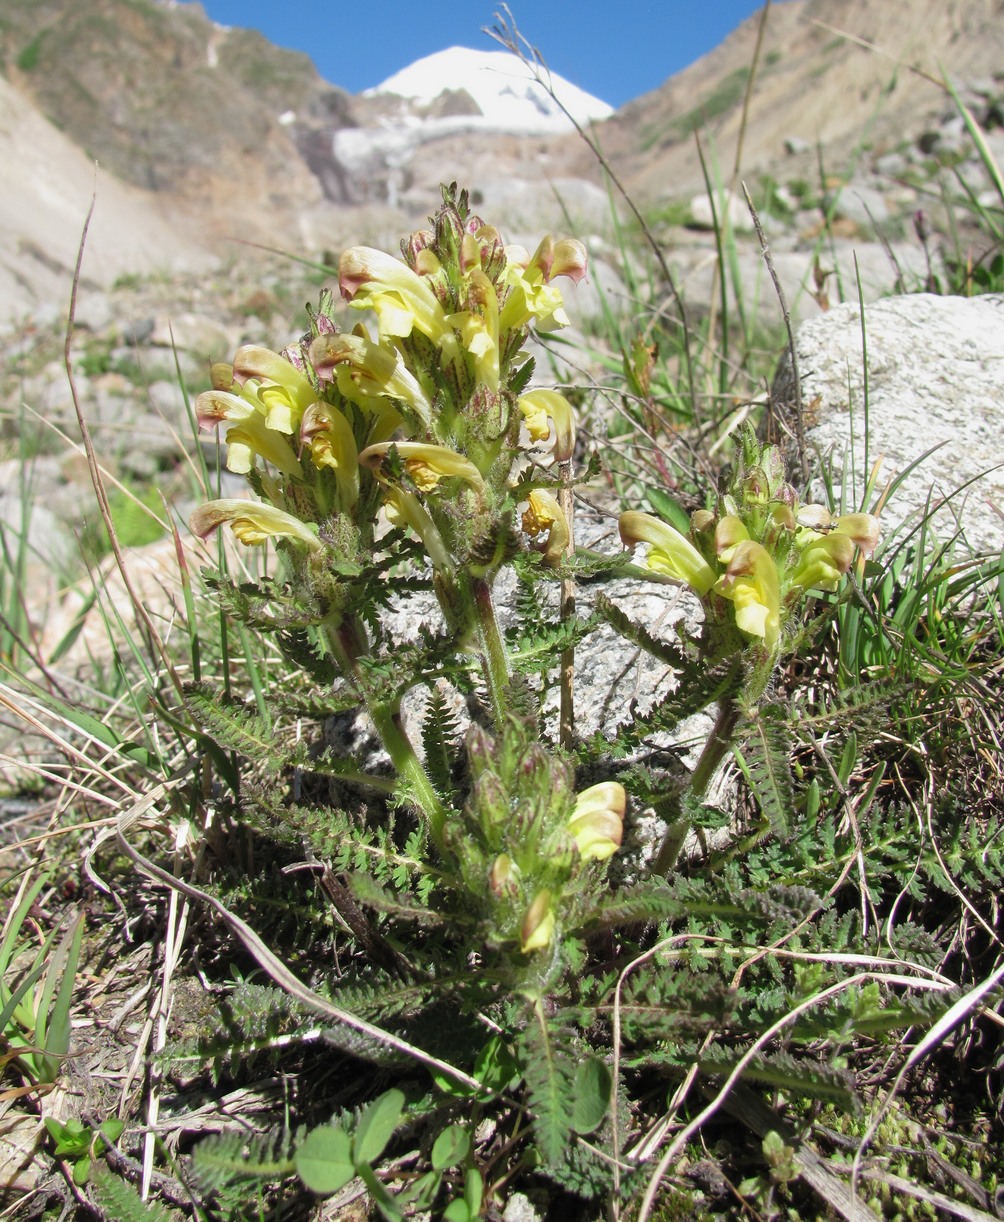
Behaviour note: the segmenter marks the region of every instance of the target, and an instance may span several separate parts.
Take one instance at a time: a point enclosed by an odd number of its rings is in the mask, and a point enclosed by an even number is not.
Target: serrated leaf
[[[527,1027],[521,1040],[524,1072],[534,1118],[534,1138],[546,1164],[558,1164],[563,1160],[571,1137],[574,1102],[574,1081],[576,1064],[568,1049],[554,1037],[568,1037],[568,1033],[553,1029],[538,1010]]]
[[[348,1133],[339,1126],[327,1125],[312,1130],[295,1154],[296,1172],[307,1188],[319,1194],[329,1194],[337,1191],[352,1179],[356,1173],[352,1157],[352,1144]]]

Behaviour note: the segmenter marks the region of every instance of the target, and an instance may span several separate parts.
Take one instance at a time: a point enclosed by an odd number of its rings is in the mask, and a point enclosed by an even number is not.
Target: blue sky
[[[667,78],[715,46],[744,19],[762,7],[763,0],[510,0],[510,7],[522,33],[539,48],[549,66],[572,83],[616,107],[660,85]],[[281,4],[274,0],[201,0],[209,17],[223,24],[257,29],[277,45],[308,52],[324,78],[354,94],[375,85],[424,55],[455,45],[485,50],[499,49],[481,30],[500,8],[498,0],[335,0],[298,0]]]

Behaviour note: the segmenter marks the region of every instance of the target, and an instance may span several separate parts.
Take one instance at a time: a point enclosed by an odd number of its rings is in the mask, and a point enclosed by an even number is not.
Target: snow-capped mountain
[[[469,126],[489,130],[533,134],[555,134],[570,130],[571,123],[556,102],[534,78],[532,70],[516,56],[507,52],[481,51],[455,46],[420,59],[393,75],[366,95],[393,94],[420,104],[432,104],[444,94],[466,93],[480,113],[440,115],[438,120],[464,118]],[[552,72],[550,82],[557,97],[572,116],[580,123],[606,118],[613,108]]]
[[[506,52],[484,52],[456,46],[421,58],[356,99],[357,125],[344,126],[333,132],[332,155],[345,181],[351,184],[355,198],[401,204],[414,186],[424,190],[429,146],[436,145],[435,160],[451,166],[444,173],[472,182],[516,176],[537,180],[545,171],[544,163],[530,165],[526,159],[546,157],[539,145],[530,151],[525,142],[560,138],[573,131],[573,123],[518,57]],[[556,96],[580,125],[609,117],[612,107],[552,73],[549,81]],[[506,168],[503,147],[512,150],[517,165]]]

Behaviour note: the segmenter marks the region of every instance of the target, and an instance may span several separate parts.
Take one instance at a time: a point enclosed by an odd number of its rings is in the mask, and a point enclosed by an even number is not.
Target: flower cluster
[[[574,918],[577,893],[591,878],[590,863],[607,861],[621,846],[627,793],[618,782],[606,781],[574,793],[572,769],[533,741],[532,728],[512,718],[498,739],[490,739],[481,729],[472,730],[467,741],[473,782],[465,830],[466,846],[469,890],[482,896],[488,915],[488,940],[526,955],[551,948],[556,933]]]
[[[196,511],[191,525],[201,536],[227,521],[244,543],[272,536],[315,551],[332,543],[331,521],[345,515],[366,533],[381,507],[390,521],[418,536],[438,573],[444,576],[477,557],[502,555],[501,540],[517,531],[512,476],[521,451],[546,446],[555,462],[569,459],[574,443],[573,407],[558,391],[528,387],[532,367],[524,348],[531,327],[548,330],[568,323],[556,277],[578,281],[585,273],[585,251],[580,241],[544,239],[533,254],[520,247],[504,245],[498,231],[470,213],[466,196],[448,191],[430,229],[419,231],[402,243],[404,260],[365,246],[346,250],[339,261],[339,288],[350,309],[375,316],[375,336],[361,322],[347,334],[332,319],[332,297],[324,297],[307,336],[280,354],[257,346],[242,346],[231,365],[213,366],[213,388],[197,397],[199,426],[224,429],[227,468],[246,475],[266,504],[254,507],[232,500],[214,502]],[[553,496],[542,511],[539,493],[522,483],[522,495],[532,494],[525,533],[536,538],[547,562],[556,562],[569,530]]]
[[[809,591],[834,591],[853,563],[856,551],[870,557],[879,539],[879,523],[871,513],[850,513],[834,517],[822,505],[801,503],[794,489],[786,482],[783,458],[776,446],[761,446],[748,428],[740,435],[738,465],[729,491],[720,497],[716,511],[701,510],[693,514],[687,537],[660,519],[634,510],[620,516],[620,535],[626,547],[643,542],[649,545],[646,564],[653,573],[689,585],[705,604],[711,627],[735,626],[747,641],[759,645],[771,661],[780,654],[786,624]]]

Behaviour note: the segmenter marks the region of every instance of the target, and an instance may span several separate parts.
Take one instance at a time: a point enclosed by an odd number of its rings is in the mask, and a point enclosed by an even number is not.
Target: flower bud
[[[568,826],[583,860],[605,860],[614,854],[621,845],[623,833],[623,820],[626,808],[626,794],[620,783],[609,781],[592,786],[579,794]]]
[[[401,245],[402,253],[408,265],[415,269],[420,254],[429,248],[435,242],[435,233],[431,230],[426,229],[414,232],[407,238],[402,240]]]
[[[554,912],[551,906],[552,898],[550,890],[542,890],[537,895],[525,913],[521,926],[521,950],[525,955],[536,950],[546,949],[550,944],[556,924]]]
[[[214,362],[210,369],[210,382],[213,390],[222,391],[229,391],[233,388],[234,378],[233,366],[225,362]]]
[[[519,869],[509,856],[503,853],[496,857],[489,872],[489,887],[493,895],[497,898],[516,895],[518,889]]]

